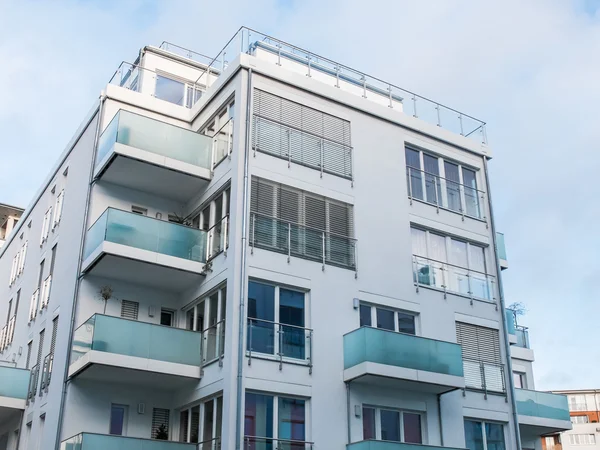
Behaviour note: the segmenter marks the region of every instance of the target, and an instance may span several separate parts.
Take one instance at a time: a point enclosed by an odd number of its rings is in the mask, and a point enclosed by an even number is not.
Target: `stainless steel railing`
[[[201,361],[201,370],[205,366],[217,360],[222,367],[223,357],[224,359],[225,327],[225,320],[221,320],[202,331],[202,345],[201,352],[202,356]]]
[[[489,274],[416,255],[413,255],[413,280],[418,290],[420,286],[436,288],[444,291],[444,296],[448,292],[467,296],[473,299],[481,299],[495,302],[496,298],[496,281],[494,276]]]
[[[407,165],[406,170],[407,175],[408,195],[412,205],[413,200],[418,200],[435,205],[437,209],[444,209],[452,211],[462,215],[464,221],[465,216],[482,220],[486,220],[486,199],[485,192],[474,188]]]
[[[463,364],[465,384],[466,388],[484,391],[487,395],[488,392],[499,393],[506,393],[505,370],[504,365],[500,364],[490,363],[478,360],[463,358]]]
[[[49,384],[50,384],[53,365],[54,353],[50,353],[43,359],[42,374],[40,388],[40,395],[42,395],[42,390],[47,392]]]
[[[205,440],[201,442],[200,442],[196,445],[197,450],[220,450],[221,448],[221,437],[216,437],[216,438]]]
[[[250,436],[244,436],[244,450],[312,450],[314,446],[313,442],[285,439]]]
[[[207,241],[207,262],[222,252],[226,253],[229,246],[229,216],[228,214],[208,230]]]
[[[215,167],[226,158],[231,158],[233,146],[233,131],[234,119],[230,118],[213,136],[213,147],[211,168],[213,171]]]
[[[312,352],[313,330],[308,328],[256,318],[248,317],[247,322],[247,340],[246,353],[248,357],[248,365],[251,365],[252,358],[265,358],[278,360],[279,364],[279,370],[282,370],[284,362],[306,365],[309,367],[309,373],[312,373]]]
[[[39,378],[39,370],[40,368],[38,363],[30,370],[30,376],[27,400],[28,403],[36,397],[38,384]]]
[[[326,264],[351,269],[357,271],[357,243],[356,239],[289,222],[257,213],[251,213],[250,238],[251,253],[256,247],[280,253],[287,254],[289,263],[292,256],[315,261],[321,262],[324,270]]]

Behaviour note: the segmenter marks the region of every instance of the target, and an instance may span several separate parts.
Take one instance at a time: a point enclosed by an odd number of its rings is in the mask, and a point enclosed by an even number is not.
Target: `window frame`
[[[413,311],[409,311],[378,304],[360,301],[359,304],[359,327],[363,327],[363,326],[385,330],[415,336],[420,336],[419,314]],[[377,325],[377,310],[379,309],[389,311],[394,314],[394,330],[389,330],[386,328],[379,328]],[[399,330],[399,321],[398,323],[399,314],[402,314],[412,316],[415,331],[414,334],[405,332]],[[360,325],[360,307],[370,307],[370,325]]]
[[[506,423],[497,421],[478,419],[480,418],[463,417],[463,427],[465,422],[469,421],[470,422],[480,423],[481,425],[482,436],[483,450],[488,450],[487,434],[486,429],[486,424],[498,425],[502,427],[502,434],[503,438],[504,450],[508,449],[507,445],[506,430]],[[465,449],[467,444],[465,437]]]
[[[381,411],[399,412],[399,421],[400,441],[390,441],[393,442],[407,443],[405,440],[404,417],[404,413],[418,415],[420,418],[421,443],[409,443],[407,444],[427,445],[427,440],[426,411],[420,410],[414,410],[406,408],[400,408],[369,404],[368,402],[361,405],[361,414],[363,433],[363,440],[368,440],[364,436],[364,420],[365,416],[364,411],[366,409],[371,409],[375,410],[374,421],[375,419],[375,440],[382,440],[381,433]]]
[[[204,438],[205,431],[204,427],[207,404],[213,403],[213,417],[212,432],[213,440],[222,437],[223,413],[223,393],[220,392],[205,399],[195,402],[187,407],[176,410],[177,422],[177,429],[171,433],[171,438],[177,436],[176,442],[181,442],[198,444],[206,440]],[[198,433],[198,439],[196,443],[191,440],[192,434],[192,410],[197,407],[199,408]],[[187,410],[187,435],[183,441],[181,436],[182,430],[182,414]],[[218,421],[218,414],[220,410],[222,420]],[[221,410],[218,406],[220,398],[221,400]],[[221,426],[220,431],[218,427],[219,422]]]

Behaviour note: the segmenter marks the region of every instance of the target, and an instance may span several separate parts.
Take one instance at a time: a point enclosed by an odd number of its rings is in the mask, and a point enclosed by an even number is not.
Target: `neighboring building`
[[[20,208],[0,203],[0,248],[2,247],[13,229],[16,225],[24,210]]]
[[[553,391],[557,394],[567,395],[568,400],[568,405],[570,413],[570,419],[572,423],[572,430],[567,431],[554,435],[543,438],[543,448],[547,450],[561,450],[579,449],[582,445],[587,449],[600,449],[600,389],[593,389],[589,390],[573,390]]]
[[[533,392],[525,399],[514,388],[506,319],[499,270],[506,261],[503,244],[494,232],[487,174],[488,150],[483,122],[311,53],[243,27],[214,61],[175,46],[144,47],[134,65],[122,64],[57,163],[0,254],[0,307],[8,312],[0,346],[9,367],[0,367],[0,410],[0,448],[84,450],[122,448],[163,450],[228,449],[264,450],[287,449],[412,450],[415,445],[494,450],[518,448],[518,431],[530,433],[526,445],[540,449],[542,433],[561,429],[543,407],[549,399],[567,410],[565,397]]]

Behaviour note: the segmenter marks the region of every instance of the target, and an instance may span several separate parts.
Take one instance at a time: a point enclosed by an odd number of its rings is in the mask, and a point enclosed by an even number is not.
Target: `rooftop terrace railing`
[[[209,76],[217,71],[222,72],[239,53],[255,54],[259,53],[279,65],[286,63],[286,67],[299,71],[305,75],[326,82],[331,82],[333,86],[359,94],[366,98],[381,102],[392,108],[400,107],[404,113],[487,145],[485,122],[373,76],[364,73],[301,48],[246,27],[241,27],[201,74],[194,83],[201,85],[209,85]]]

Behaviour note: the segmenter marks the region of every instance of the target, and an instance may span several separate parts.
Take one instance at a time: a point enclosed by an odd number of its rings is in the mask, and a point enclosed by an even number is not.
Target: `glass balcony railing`
[[[211,163],[213,142],[212,138],[185,129],[124,110],[119,110],[110,123],[103,132],[99,140],[97,149],[96,164],[99,164],[110,151],[115,143],[126,145],[158,155],[167,157],[196,166],[211,170]]]
[[[102,352],[195,366],[200,366],[202,358],[201,351],[202,334],[198,332],[108,316],[95,314],[77,329],[74,334],[71,352],[71,365],[91,350]]]
[[[506,309],[505,313],[506,317],[508,332],[510,334],[515,335],[516,333],[516,322],[514,310]]]
[[[463,376],[463,366],[461,348],[458,344],[380,329],[367,327],[362,327],[344,335],[344,368],[347,369],[364,362],[370,362],[461,377]]]
[[[196,444],[191,444],[165,440],[147,439],[110,435],[106,435],[90,433],[81,433],[66,440],[61,443],[60,450],[105,450],[109,449],[128,450],[197,450]]]
[[[406,443],[389,441],[373,440],[366,440],[349,444],[346,446],[347,450],[445,450],[443,449],[452,450],[460,450],[457,448],[433,446],[429,445]]]
[[[104,241],[111,242],[188,260],[205,263],[207,256],[206,246],[207,238],[207,233],[201,230],[174,223],[161,220],[112,208],[108,208],[88,230],[84,250],[84,260]]]
[[[570,421],[570,417],[568,400],[565,395],[554,394],[545,392],[521,389],[515,389],[515,394],[518,414],[521,415],[558,420]]]
[[[498,259],[503,260],[507,261],[504,233],[497,232],[496,235],[496,240],[498,248]]]
[[[28,370],[7,366],[0,366],[0,397],[4,397],[15,398],[24,400],[27,399],[30,382],[30,371]]]
[[[495,301],[495,277],[489,274],[415,255],[413,255],[413,280],[417,287],[422,286],[435,288],[448,292],[488,301]]]
[[[255,247],[289,255],[288,260],[291,256],[323,263],[323,267],[328,264],[353,270],[357,270],[356,246],[356,240],[350,237],[340,235],[293,223],[251,212],[250,235],[250,245],[253,251]]]
[[[440,209],[445,209],[466,216],[482,220],[486,220],[485,210],[486,198],[485,193],[471,186],[465,185],[413,167],[406,166],[407,175],[408,193],[411,204],[413,200],[419,200],[433,205]]]

